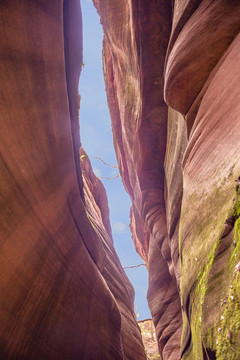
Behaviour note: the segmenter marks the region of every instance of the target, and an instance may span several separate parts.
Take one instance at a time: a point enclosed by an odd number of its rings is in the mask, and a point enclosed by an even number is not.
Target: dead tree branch
[[[95,159],[97,159],[104,163],[106,165],[112,168],[114,168],[118,169],[118,166],[111,165],[107,163],[102,159],[99,157],[95,157]]]
[[[98,176],[99,179],[105,179],[110,180],[115,179],[121,176],[120,175],[119,173],[117,176],[112,177]]]
[[[141,264],[133,266],[125,267],[123,268],[125,269],[136,268],[141,266],[145,266],[147,265],[143,263]]]

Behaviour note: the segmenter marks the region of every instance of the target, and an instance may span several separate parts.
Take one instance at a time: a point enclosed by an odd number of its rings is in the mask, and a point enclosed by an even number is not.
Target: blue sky
[[[83,146],[89,157],[96,175],[99,176],[112,177],[117,175],[118,171],[105,165],[94,157],[99,157],[109,164],[113,165],[117,165],[113,144],[110,116],[108,112],[102,68],[102,30],[97,12],[93,5],[91,0],[82,0],[81,3],[83,18],[83,48],[84,66],[81,76],[79,86],[79,92],[81,96],[80,113],[80,125],[81,139]],[[111,180],[101,179],[105,187],[107,192],[110,211],[110,219],[112,227],[115,248],[122,263],[123,267],[136,265],[144,262],[136,252],[133,245],[131,235],[129,228],[129,216],[130,200],[122,185],[121,178]],[[151,317],[147,304],[146,298],[147,286],[147,272],[146,267],[142,266],[138,268],[125,270],[135,289],[135,310],[139,305],[139,320]]]

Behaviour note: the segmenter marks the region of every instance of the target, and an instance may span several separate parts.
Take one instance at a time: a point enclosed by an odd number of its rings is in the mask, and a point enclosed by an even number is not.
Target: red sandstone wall
[[[136,249],[148,265],[149,275],[148,301],[156,328],[160,351],[164,359],[180,359],[180,340],[182,335],[182,356],[186,359],[200,359],[221,354],[224,345],[218,341],[217,328],[222,310],[210,311],[211,298],[204,303],[206,291],[199,292],[197,284],[207,289],[209,285],[209,255],[213,245],[218,247],[219,235],[212,236],[210,229],[216,228],[214,233],[219,233],[230,210],[235,183],[239,170],[239,58],[239,23],[240,7],[238,1],[195,1],[127,0],[119,1],[97,0],[95,4],[99,12],[104,32],[103,59],[106,87],[112,122],[115,149],[124,185],[132,200],[131,228]],[[226,286],[222,277],[216,295],[225,297]],[[217,262],[216,253],[212,252],[211,263]],[[227,259],[218,269],[220,273],[227,264]],[[215,346],[212,342],[210,333],[214,333]],[[219,189],[213,201],[213,192]],[[182,309],[184,327],[182,332]],[[202,324],[203,316],[207,320]],[[195,318],[201,318],[199,324]]]
[[[1,54],[0,63],[1,82],[0,181],[0,287],[0,359],[52,359],[56,360],[97,359],[146,359],[133,309],[133,290],[114,251],[108,216],[108,206],[103,186],[93,175],[89,163],[88,168],[80,162],[79,151],[80,141],[79,134],[77,89],[82,58],[81,13],[79,1],[8,1],[0,3]]]
[[[178,274],[178,250],[175,257],[171,256],[171,245],[168,234],[164,194],[165,180],[164,162],[166,150],[168,119],[168,108],[163,98],[163,78],[164,64],[171,28],[171,22],[172,10],[170,2],[150,1],[131,1],[112,2],[99,0],[98,7],[104,31],[104,51],[103,58],[108,101],[112,120],[114,143],[122,177],[125,186],[132,199],[131,222],[134,243],[138,252],[148,264],[149,280],[148,300],[156,329],[160,350],[166,359],[175,359],[180,357],[181,316],[180,300],[174,268],[176,265]],[[176,237],[173,247],[176,252],[178,241]],[[171,260],[175,258],[176,264]]]
[[[239,140],[240,136],[239,109],[239,26],[240,10],[239,1],[171,0],[94,0],[104,29],[103,62],[108,100],[112,121],[115,148],[124,185],[132,200],[131,226],[135,247],[147,264],[149,272],[148,300],[156,330],[160,352],[164,360],[230,359],[239,360],[239,331],[240,293],[237,264],[240,260],[240,219],[235,220],[227,236],[225,232],[230,214],[240,212],[234,181],[239,175]],[[99,180],[94,176],[87,155],[80,161],[79,153],[77,84],[82,60],[81,36],[76,36],[81,26],[81,14],[78,1],[32,1],[8,0],[0,4],[1,50],[0,68],[1,80],[0,182],[1,186],[0,241],[0,357],[12,359],[141,359],[145,357],[133,309],[133,290],[114,251],[105,192]]]

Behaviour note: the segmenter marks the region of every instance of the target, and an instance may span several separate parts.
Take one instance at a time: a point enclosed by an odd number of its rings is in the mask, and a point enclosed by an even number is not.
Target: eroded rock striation
[[[0,359],[31,360],[120,359],[146,359],[133,308],[134,293],[115,252],[109,223],[107,199],[101,182],[94,176],[87,156],[80,158],[79,152],[80,144],[78,118],[78,83],[82,58],[81,13],[79,1],[8,1],[0,2],[1,53],[0,64],[1,80],[0,183],[1,187],[0,198]]]
[[[94,0],[104,31],[103,64],[109,108],[111,113],[114,143],[123,183],[132,200],[130,215],[133,241],[138,252],[147,264],[149,275],[148,301],[156,330],[159,351],[163,360],[207,360],[238,360],[240,356],[240,255],[240,205],[239,200],[240,148],[240,65],[240,5],[238,0],[113,0]],[[13,360],[32,359],[141,360],[146,358],[133,307],[134,291],[124,272],[114,249],[106,195],[103,185],[93,173],[89,160],[80,143],[78,119],[79,99],[77,89],[82,59],[81,14],[79,1],[6,1],[0,3],[1,50],[0,67],[1,78],[0,185],[0,235],[0,358]]]
[[[126,189],[132,199],[132,208],[130,213],[133,238],[136,249],[148,265],[149,275],[148,301],[156,329],[160,353],[164,359],[236,359],[240,358],[239,327],[240,295],[238,272],[235,268],[239,261],[239,241],[238,196],[235,191],[235,180],[240,175],[239,162],[240,111],[239,107],[240,93],[239,89],[240,77],[239,54],[240,6],[239,1],[181,0],[124,0],[118,1],[94,0],[99,13],[104,32],[103,59],[107,96],[112,122],[114,143],[121,175]],[[229,217],[235,219],[230,232],[225,236],[224,229],[229,222]]]

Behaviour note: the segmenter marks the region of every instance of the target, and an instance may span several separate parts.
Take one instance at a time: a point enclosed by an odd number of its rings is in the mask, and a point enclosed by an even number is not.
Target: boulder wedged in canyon
[[[239,249],[239,216],[238,196],[235,191],[235,181],[240,174],[239,163],[239,150],[240,124],[239,97],[240,69],[239,54],[240,6],[239,1],[199,1],[124,0],[120,1],[94,0],[104,30],[103,53],[103,63],[108,101],[112,122],[114,144],[120,171],[124,185],[132,200],[132,208],[130,214],[133,239],[136,249],[148,266],[149,276],[148,302],[156,329],[159,349],[163,359],[240,359],[240,344],[238,339],[240,310],[238,277]]]
[[[0,64],[1,80],[0,183],[1,187],[0,210],[0,359],[29,360],[99,359],[103,360],[146,359],[133,308],[134,292],[114,250],[109,221],[107,200],[101,182],[94,177],[86,156],[80,159],[79,152],[80,143],[78,119],[78,83],[82,59],[81,14],[79,1],[8,1],[0,3],[1,53]]]

